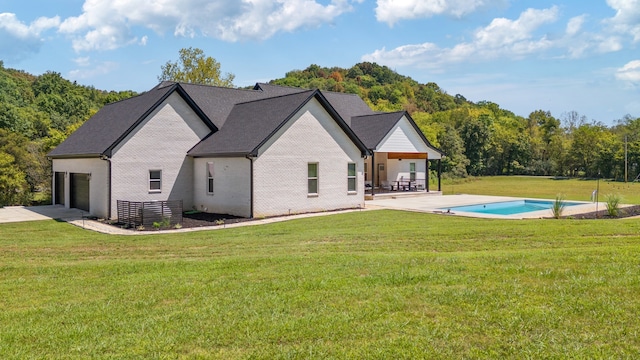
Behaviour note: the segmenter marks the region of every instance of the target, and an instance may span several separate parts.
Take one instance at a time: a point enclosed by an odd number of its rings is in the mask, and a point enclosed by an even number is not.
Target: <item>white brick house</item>
[[[365,164],[372,161],[377,151],[427,154],[428,159],[440,158],[441,153],[430,145],[406,113],[381,118],[380,114],[374,113],[358,98],[352,95],[281,87],[259,84],[252,90],[244,90],[174,83],[163,83],[148,92],[130,99],[107,105],[49,154],[53,163],[53,203],[83,209],[100,218],[117,218],[116,204],[117,200],[140,201],[167,200],[182,200],[184,208],[247,217],[257,217],[363,207],[365,195]],[[385,125],[374,130],[365,127],[368,119]],[[350,125],[365,129],[360,135]],[[426,162],[422,161],[420,169],[424,174]]]

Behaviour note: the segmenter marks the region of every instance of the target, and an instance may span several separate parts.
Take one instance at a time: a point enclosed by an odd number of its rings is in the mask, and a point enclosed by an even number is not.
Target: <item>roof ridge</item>
[[[385,112],[375,112],[371,114],[367,114],[352,116],[355,118],[362,117],[366,117],[384,115],[402,114],[406,114],[408,112],[405,110],[399,110],[401,111]]]
[[[239,105],[246,104],[263,101],[276,99],[279,98],[291,96],[298,96],[305,93],[309,93],[318,91],[320,90],[314,90],[308,89],[310,90],[307,90],[295,93],[287,94],[282,94],[268,97],[250,100],[236,103],[235,105]]]
[[[232,90],[251,93],[256,93],[257,91],[252,89],[240,88],[232,87],[218,86],[202,84],[195,83],[181,82],[177,82],[182,86],[186,85],[189,86],[193,86],[218,89],[228,90]]]

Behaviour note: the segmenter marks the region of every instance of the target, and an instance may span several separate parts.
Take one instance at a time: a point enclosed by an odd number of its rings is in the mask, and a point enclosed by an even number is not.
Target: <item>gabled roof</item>
[[[74,132],[63,142],[46,155],[50,157],[95,157],[103,155],[111,156],[111,151],[152,112],[173,93],[177,92],[193,109],[211,130],[215,131],[216,127],[194,102],[179,84],[171,83],[162,83],[151,90],[135,97],[106,105]]]
[[[378,145],[391,130],[400,120],[405,114],[403,110],[402,112],[382,113],[353,117],[351,120],[351,127],[357,135],[367,147],[369,149],[375,149]]]
[[[193,84],[181,83],[180,85],[184,88],[188,95],[192,98],[215,125],[218,129],[222,128],[234,106],[239,103],[262,99],[279,95],[272,92],[266,92],[251,90]],[[305,90],[298,89],[297,93]]]
[[[363,154],[368,153],[365,146],[332,107],[319,90],[309,90],[260,100],[237,104],[230,113],[224,127],[202,141],[189,151],[190,156],[257,156],[258,149],[266,142],[283,126],[306,104],[312,99],[316,98],[354,143],[359,147]]]
[[[321,90],[322,93],[332,106],[340,115],[345,122],[350,126],[352,117],[357,116],[374,114],[375,113],[357,94],[344,93],[327,91]],[[305,89],[262,83],[258,83],[254,86],[254,90],[259,90],[271,95],[272,96],[277,96],[297,93],[305,90]]]
[[[429,147],[433,149],[440,154],[445,155],[442,151],[436,148],[431,144],[406,111],[386,113],[377,113],[370,115],[352,117],[351,127],[356,134],[366,146],[368,150],[375,150],[385,137],[402,118],[406,116],[410,123],[424,143]]]
[[[258,90],[265,93],[269,94],[271,96],[277,96],[288,95],[306,91],[311,90],[311,89],[298,88],[286,86],[267,84],[269,83],[256,83],[252,90]]]

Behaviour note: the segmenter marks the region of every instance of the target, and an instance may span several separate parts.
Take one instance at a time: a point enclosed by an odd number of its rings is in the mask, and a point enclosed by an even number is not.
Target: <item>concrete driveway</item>
[[[32,206],[28,207],[22,206],[11,206],[0,208],[0,223],[32,221],[54,219],[61,219],[65,221],[80,219],[84,216],[88,216],[90,213],[77,209],[68,209],[61,205],[47,205],[43,206]]]

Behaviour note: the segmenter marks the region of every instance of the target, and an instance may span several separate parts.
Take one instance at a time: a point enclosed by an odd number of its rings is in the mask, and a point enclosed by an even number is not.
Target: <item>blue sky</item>
[[[156,85],[161,65],[177,59],[179,48],[199,47],[222,64],[222,71],[236,74],[235,85],[243,86],[282,77],[288,71],[311,65],[350,67],[361,61],[378,62],[422,83],[435,82],[449,94],[461,94],[471,101],[489,100],[524,117],[537,109],[548,110],[557,118],[570,111],[609,125],[626,115],[640,116],[640,0],[560,0],[554,1],[484,0],[108,0],[0,0],[0,58],[6,66],[37,74],[50,70],[61,73],[66,78],[101,89],[146,91]]]

